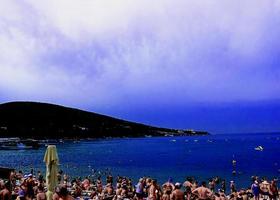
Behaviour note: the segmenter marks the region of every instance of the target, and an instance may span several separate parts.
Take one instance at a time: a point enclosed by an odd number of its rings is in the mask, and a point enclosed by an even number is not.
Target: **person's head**
[[[123,178],[121,183],[123,184],[127,184],[127,180],[124,178]]]
[[[109,183],[113,183],[113,177],[114,176],[108,175],[106,180],[108,184]]]
[[[5,189],[5,184],[2,180],[0,183],[0,190]]]
[[[143,178],[140,178],[139,181],[139,183],[143,183]]]
[[[3,186],[4,188],[9,190],[10,188],[10,182],[8,181],[6,182],[5,182]]]
[[[191,177],[187,177],[187,179],[186,180],[192,183],[192,178]]]
[[[3,187],[4,183],[4,181],[0,179],[0,191]]]
[[[5,183],[3,179],[2,181],[0,178],[0,189],[4,188]]]
[[[206,187],[206,182],[204,181],[202,181],[201,186]]]
[[[44,190],[44,188],[41,184],[38,186],[38,190],[41,192],[45,191]]]
[[[176,184],[175,182],[175,189],[180,189],[181,188],[181,184],[177,182]]]
[[[57,186],[55,188],[55,193],[59,194],[60,190],[60,188],[61,187]]]
[[[68,195],[68,191],[66,187],[60,187],[59,192],[59,196],[62,197],[66,197]]]
[[[241,189],[238,193],[238,195],[244,195],[245,194],[245,190],[243,189]]]
[[[217,190],[219,191],[219,194],[224,194],[224,190],[222,189]]]

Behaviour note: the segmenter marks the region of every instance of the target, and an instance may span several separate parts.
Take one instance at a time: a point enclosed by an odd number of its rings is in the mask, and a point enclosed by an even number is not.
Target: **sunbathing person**
[[[197,194],[199,200],[206,200],[211,199],[209,198],[213,195],[212,194],[211,190],[206,187],[206,182],[203,181],[200,187],[199,187],[192,191],[193,194]]]

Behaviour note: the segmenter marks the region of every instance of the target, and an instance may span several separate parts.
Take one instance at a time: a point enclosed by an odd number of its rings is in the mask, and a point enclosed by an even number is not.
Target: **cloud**
[[[71,1],[67,0],[55,1],[42,1],[28,0],[19,2],[5,0],[1,3],[0,14],[0,92],[3,100],[16,99],[27,99],[54,102],[78,106],[86,106],[93,105],[98,108],[120,105],[126,106],[130,104],[135,106],[145,104],[151,106],[155,104],[170,105],[176,103],[181,105],[191,102],[225,102],[279,99],[280,81],[279,57],[280,49],[278,38],[280,34],[280,5],[279,0],[266,1],[265,0],[229,1],[222,2],[217,0],[206,1],[160,0],[151,1],[145,0],[138,1],[120,0],[97,0]]]

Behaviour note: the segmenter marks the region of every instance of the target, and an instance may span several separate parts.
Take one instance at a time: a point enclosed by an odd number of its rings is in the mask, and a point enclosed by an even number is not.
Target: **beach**
[[[238,190],[234,181],[227,182],[217,177],[211,178],[208,183],[205,181],[199,182],[193,178],[187,177],[184,182],[176,182],[171,177],[163,183],[160,183],[155,179],[151,177],[140,177],[138,181],[134,183],[129,177],[115,176],[107,175],[104,182],[101,175],[96,178],[90,177],[81,177],[71,178],[61,170],[57,174],[56,178],[57,184],[50,198],[54,200],[65,199],[75,199],[80,200],[84,199],[103,200],[202,200],[238,200],[261,199],[279,200],[279,193],[277,183],[278,179],[268,180],[257,177],[251,177],[252,184]],[[28,174],[23,174],[23,172],[12,170],[7,178],[0,179],[0,199],[5,199],[30,200],[34,199],[39,200],[46,200],[48,187],[46,180],[41,171],[34,172],[33,170]]]

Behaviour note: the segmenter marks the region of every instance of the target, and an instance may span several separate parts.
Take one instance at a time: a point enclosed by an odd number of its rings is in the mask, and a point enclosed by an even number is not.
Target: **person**
[[[154,179],[153,182],[154,186],[155,184],[156,192],[156,198],[157,200],[161,200],[163,193],[163,192],[159,184],[158,184],[156,179]]]
[[[121,183],[117,183],[116,188],[115,194],[116,192],[114,199],[116,200],[121,199],[121,191],[122,193]]]
[[[103,190],[102,182],[101,177],[102,176],[99,176],[96,182],[97,190],[98,194],[101,194]]]
[[[171,182],[173,181],[172,178],[169,178],[167,182],[162,185],[163,190],[166,190],[166,192],[168,195],[172,195],[171,194],[175,187],[173,183]]]
[[[148,196],[148,200],[156,200],[157,199],[156,196],[156,186],[154,180],[149,179],[148,185],[149,183]]]
[[[269,190],[269,195],[271,200],[275,200],[278,199],[279,196],[278,189],[276,182],[277,181],[275,178],[273,181],[272,179]]]
[[[170,200],[170,195],[166,193],[166,190],[163,190],[162,200]]]
[[[41,185],[39,185],[38,188],[38,192],[36,196],[36,200],[46,200],[47,199],[46,195],[44,191],[44,187]]]
[[[251,190],[254,197],[254,200],[259,200],[260,188],[259,184],[257,180],[255,180],[253,184],[251,186]]]
[[[70,196],[66,187],[60,187],[59,194],[59,200],[74,200],[74,199],[71,195]]]
[[[38,171],[37,174],[38,178],[37,178],[40,184],[42,184],[44,180],[43,175],[42,176],[41,171]]]
[[[33,187],[35,186],[35,183],[33,179],[33,175],[31,174],[29,174],[27,179],[26,182],[27,189],[26,193],[28,198],[33,199],[35,195],[34,196],[34,191]]]
[[[226,190],[226,181],[224,180],[222,180],[221,185],[221,189],[225,194]]]
[[[128,195],[128,197],[132,199],[134,196],[135,191],[135,187],[133,186],[132,181],[133,180],[129,179],[127,181]]]
[[[189,177],[187,177],[187,179],[183,184],[183,185],[185,188],[185,193],[187,200],[190,200],[191,195],[192,191],[192,179]]]
[[[199,199],[200,200],[206,200],[210,199],[210,198],[212,195],[211,189],[210,191],[206,186],[206,182],[204,180],[201,184],[201,186],[192,191],[193,194],[197,194],[197,195]]]
[[[144,185],[143,178],[140,178],[136,186],[135,185],[136,190],[135,191],[135,195],[137,200],[142,200],[144,196],[143,193],[144,195]]]
[[[8,188],[9,188],[9,182],[7,182],[3,184],[2,189],[0,192],[0,200],[10,200],[11,198],[11,193]]]
[[[113,176],[112,175],[108,175],[106,178],[107,185],[108,184],[110,184],[108,183],[113,184]]]
[[[69,176],[67,174],[63,174],[63,182],[67,184],[68,184],[69,180]]]
[[[211,192],[214,192],[215,188],[215,180],[214,179],[210,179],[208,184],[209,186],[209,190],[210,188]]]
[[[62,177],[63,171],[61,170],[57,173],[57,177],[58,183],[61,183],[62,179]]]
[[[20,169],[18,172],[15,172],[15,176],[17,180],[21,180],[23,177],[23,173]]]
[[[228,200],[228,199],[225,194],[225,191],[222,189],[220,189],[218,195],[219,193],[219,200]]]
[[[10,180],[11,186],[13,189],[16,185],[16,171],[14,170],[10,172]]]
[[[73,191],[71,195],[75,198],[79,198],[82,194],[82,189],[79,184],[76,183],[74,184],[72,190],[73,188]]]
[[[236,191],[236,187],[234,181],[232,181],[234,180],[230,181],[230,189],[231,193],[237,192]]]
[[[99,197],[97,192],[94,188],[92,192],[91,191],[90,199],[93,200],[99,200]]]
[[[175,188],[173,192],[172,191],[170,199],[173,200],[182,200],[186,199],[184,197],[184,193],[180,190],[181,186],[181,184],[177,182],[176,184],[175,182]]]
[[[107,184],[102,193],[103,199],[106,200],[112,200],[114,196],[114,190],[111,182],[107,183]]]
[[[60,197],[59,196],[60,188],[59,187],[55,187],[55,193],[53,195],[52,200],[59,200]]]
[[[263,198],[263,199],[267,199],[269,196],[269,186],[270,184],[265,180],[264,179],[260,186],[260,193],[262,194]]]
[[[90,186],[90,181],[88,177],[84,177],[86,178],[82,181],[81,185],[82,183],[82,189],[84,190],[88,190]]]
[[[243,200],[244,190],[242,189],[238,192],[237,193],[236,200]]]
[[[121,191],[120,195],[121,199],[127,199],[128,197],[128,188],[126,184],[127,183],[123,183],[121,186]]]

